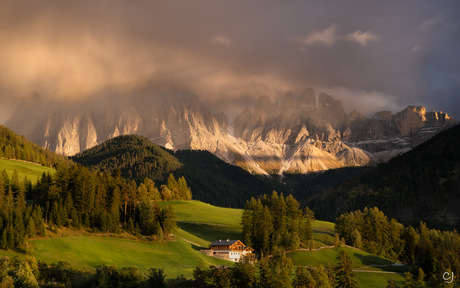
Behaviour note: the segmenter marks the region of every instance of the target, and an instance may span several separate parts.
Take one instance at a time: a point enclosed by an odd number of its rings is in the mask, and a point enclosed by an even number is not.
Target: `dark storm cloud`
[[[460,119],[460,105],[458,98],[460,88],[459,21],[456,13],[460,8],[456,1],[260,1],[55,1],[1,1],[0,6],[0,87],[1,96],[0,121],[4,120],[8,104],[15,97],[26,96],[36,90],[44,97],[67,99],[91,98],[116,92],[126,94],[147,82],[183,85],[196,93],[213,109],[234,115],[260,95],[265,94],[276,100],[290,90],[297,94],[307,86],[331,92],[334,97],[342,99],[349,110],[356,108],[368,114],[384,109],[396,111],[408,104],[424,104],[430,109],[443,110]]]

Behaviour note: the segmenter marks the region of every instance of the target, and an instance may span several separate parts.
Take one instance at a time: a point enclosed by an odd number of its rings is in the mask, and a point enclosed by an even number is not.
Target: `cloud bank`
[[[194,91],[214,112],[224,111],[232,117],[247,105],[252,105],[256,97],[266,94],[274,100],[290,91],[297,93],[308,86],[321,90],[334,91],[333,96],[356,105],[356,109],[370,113],[384,109],[395,111],[409,104],[425,104],[429,109],[442,110],[460,119],[460,56],[457,51],[460,46],[460,21],[453,11],[460,11],[459,1],[387,1],[380,3],[365,1],[285,1],[281,2],[251,1],[224,1],[212,2],[201,0],[192,2],[175,1],[113,0],[91,1],[85,0],[76,2],[52,0],[34,1],[0,1],[0,123],[7,117],[9,105],[19,98],[26,97],[36,90],[43,98],[76,101],[114,94],[125,94],[128,99],[131,91],[148,83],[180,85]]]

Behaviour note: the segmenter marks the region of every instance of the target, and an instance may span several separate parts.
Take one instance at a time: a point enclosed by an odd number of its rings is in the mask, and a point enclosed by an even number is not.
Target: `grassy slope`
[[[16,168],[17,172],[18,170],[19,179],[22,181],[26,175],[29,180],[34,181],[41,176],[43,172],[48,173],[53,173],[56,171],[51,168],[42,166],[38,164],[27,162],[15,160],[4,159],[0,159],[0,171],[5,170],[8,174],[10,178]]]
[[[179,227],[184,231],[182,232],[178,232],[178,235],[188,240],[206,247],[214,240],[223,239],[242,239],[242,230],[240,222],[243,210],[239,209],[227,208],[218,207],[198,201],[192,201],[172,201],[160,203],[162,205],[173,205],[176,214]],[[195,237],[188,237],[191,235]]]
[[[193,270],[196,266],[205,265],[228,265],[230,262],[207,256],[192,248],[191,244],[179,239],[175,241],[151,242],[113,238],[80,236],[78,237],[52,238],[50,239],[39,239],[31,241],[33,246],[33,253],[37,259],[50,263],[65,260],[70,262],[77,267],[94,267],[105,264],[119,266],[117,267],[137,266],[142,272],[146,272],[150,267],[157,267],[164,268],[168,277],[175,277],[181,274],[191,278]]]
[[[345,248],[340,248],[324,249],[316,251],[298,251],[290,253],[289,255],[297,265],[306,266],[308,265],[313,266],[317,266],[321,265],[326,266],[330,263],[335,264],[340,251],[343,250],[352,258],[354,268],[359,267],[373,265],[385,265],[392,264],[393,262],[384,258],[379,257],[368,253],[363,251],[357,250],[351,248],[343,247]]]
[[[322,265],[326,267],[330,266],[333,267],[336,265],[336,259],[338,256],[340,251],[343,250],[351,257],[354,269],[356,270],[358,284],[362,287],[387,287],[387,279],[393,279],[397,285],[404,285],[404,276],[397,273],[387,273],[393,271],[401,271],[401,268],[388,266],[370,266],[373,265],[391,265],[393,262],[387,259],[358,250],[345,247],[341,248],[324,249],[316,251],[298,251],[287,254],[292,258],[295,265],[306,266],[317,266]],[[373,272],[366,272],[368,271],[375,271]]]
[[[230,238],[236,239],[241,237],[241,228],[240,221],[242,213],[242,209],[221,208],[197,201],[168,201],[160,204],[163,205],[171,205],[174,207],[179,225],[181,228],[177,233],[178,236],[203,246],[207,246],[210,242],[219,238],[223,239]],[[386,287],[388,279],[393,279],[397,285],[403,286],[404,278],[402,275],[394,273],[378,273],[387,270],[392,270],[387,267],[371,267],[367,265],[387,265],[393,263],[389,260],[365,252],[349,248],[334,248],[332,249],[324,249],[317,251],[299,251],[290,253],[295,265],[308,265],[317,266],[321,264],[325,266],[334,266],[338,255],[339,249],[344,249],[352,257],[353,265],[356,269],[365,270],[373,270],[376,272],[356,272],[357,276],[357,281],[360,287]],[[334,223],[318,220],[313,223],[314,237],[314,248],[332,245],[334,244]]]
[[[77,267],[92,267],[104,264],[115,265],[119,267],[136,266],[142,271],[146,271],[150,267],[157,267],[164,268],[168,277],[175,277],[181,274],[191,279],[194,267],[201,265],[214,265],[231,264],[226,261],[206,256],[198,251],[200,248],[190,243],[195,243],[206,248],[212,240],[229,238],[241,240],[241,231],[240,218],[242,213],[242,209],[221,208],[197,201],[168,201],[160,205],[173,205],[176,212],[179,228],[176,234],[177,241],[151,242],[114,238],[87,236],[71,236],[60,238],[35,239],[30,241],[33,255],[38,259],[47,262],[68,261]],[[317,265],[334,266],[338,251],[337,248],[314,251],[297,251],[289,254],[296,265]],[[391,261],[357,250],[343,247],[352,258],[355,269],[383,271],[381,267],[368,267],[372,264],[389,264]],[[334,223],[322,221],[314,221],[314,229],[315,247],[332,245],[334,241]],[[363,272],[357,272],[360,287],[379,287],[380,282],[385,288],[387,279],[402,281],[403,277],[398,274],[386,274]],[[13,256],[19,254],[14,252],[0,250],[0,256],[6,255]]]

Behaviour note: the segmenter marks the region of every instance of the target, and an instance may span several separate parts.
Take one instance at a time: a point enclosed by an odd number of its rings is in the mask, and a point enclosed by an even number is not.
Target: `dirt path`
[[[317,248],[311,249],[307,248],[303,248],[297,249],[293,251],[286,251],[286,253],[288,253],[298,251],[318,251],[324,249],[330,249],[335,248],[337,247],[333,245],[331,246],[322,246]],[[361,251],[362,250],[351,246],[345,245],[340,247],[345,247]]]
[[[367,270],[351,270],[354,272],[362,272],[371,273],[388,274],[395,274],[404,275],[404,273],[398,272],[383,271]]]
[[[186,242],[190,243],[190,244],[203,248],[207,248],[205,247],[204,247],[196,243],[186,239],[177,235],[174,235],[174,236],[179,238],[185,241]]]

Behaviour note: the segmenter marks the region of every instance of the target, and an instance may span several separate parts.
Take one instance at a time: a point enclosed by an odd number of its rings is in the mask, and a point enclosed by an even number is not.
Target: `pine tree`
[[[270,258],[265,258],[260,261],[259,265],[260,283],[262,287],[271,288],[286,288],[291,287],[292,279],[291,281],[292,265],[292,260],[283,254],[278,254]]]
[[[156,231],[156,235],[157,235],[159,240],[162,240],[164,236],[163,234],[163,230],[159,222],[157,222]]]
[[[296,288],[312,288],[316,287],[316,282],[309,271],[306,267],[298,266],[297,267],[295,273],[295,278],[293,282],[293,287]]]
[[[2,232],[1,234],[0,243],[0,249],[7,249],[8,247],[7,229],[6,227],[5,227]]]
[[[25,233],[24,220],[21,212],[15,210],[13,216],[13,221],[14,237],[14,241],[15,247],[18,247],[23,244]]]
[[[313,233],[312,224],[314,217],[314,215],[312,211],[307,207],[305,209],[305,220],[304,229],[303,227],[305,239],[309,245],[310,249],[311,249],[311,245],[313,241]]]
[[[171,192],[171,198],[175,200],[176,200],[180,199],[178,189],[178,184],[173,174],[169,174],[169,176],[167,182],[167,186],[168,188]]]
[[[358,229],[355,229],[352,233],[352,243],[353,247],[360,249],[362,249],[362,240],[361,235]]]
[[[148,270],[147,277],[148,277],[147,281],[147,285],[148,287],[159,288],[166,288],[165,278],[166,276],[164,273],[164,269],[156,268],[151,268]]]
[[[315,280],[316,282],[316,287],[327,288],[332,288],[332,285],[329,280],[328,274],[327,274],[323,265],[320,265],[316,270],[312,269],[310,272]]]
[[[57,226],[57,227],[61,227],[62,225],[62,221],[59,209],[58,203],[55,201],[54,203],[53,201],[52,208],[50,214],[50,219],[51,223]]]
[[[233,283],[235,287],[247,288],[251,288],[256,287],[257,282],[256,277],[256,272],[254,266],[254,265],[247,263],[243,262],[240,262],[236,263],[235,268],[233,272]]]
[[[162,200],[166,201],[170,200],[172,196],[172,192],[171,191],[168,187],[169,186],[163,185],[161,185],[160,190],[160,192]]]
[[[10,248],[14,248],[15,246],[15,236],[13,228],[14,227],[10,224],[9,224],[7,230],[7,247]]]
[[[35,230],[36,230],[34,221],[33,217],[29,217],[27,221],[26,233],[26,237],[29,238],[34,237],[35,235]]]
[[[13,172],[10,183],[10,187],[13,192],[13,193],[17,193],[17,192],[19,189],[20,184],[18,172],[16,169]]]
[[[426,287],[426,283],[424,277],[425,279],[425,274],[423,270],[420,267],[418,270],[418,276],[417,280],[416,285],[417,288],[422,288]]]
[[[348,288],[353,288],[358,287],[358,285],[354,278],[357,276],[352,272],[353,268],[351,258],[342,250],[339,255],[337,259],[338,263],[335,269],[335,277],[336,285],[337,287]]]
[[[162,208],[160,212],[160,219],[164,234],[168,235],[169,234],[173,233],[177,227],[176,220],[176,216],[174,212],[174,208],[170,205],[167,206]]]
[[[412,274],[409,272],[404,272],[405,276],[405,281],[404,288],[415,288],[415,287]]]

